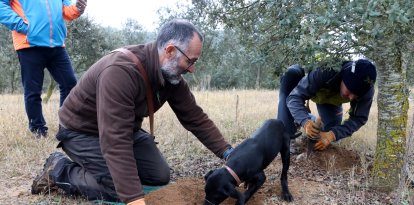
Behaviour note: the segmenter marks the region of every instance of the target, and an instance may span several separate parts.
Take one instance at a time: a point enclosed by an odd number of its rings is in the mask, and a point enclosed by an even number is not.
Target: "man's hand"
[[[331,142],[336,140],[335,134],[331,131],[327,132],[321,132],[319,133],[320,139],[315,145],[315,149],[318,150],[322,150],[326,149]]]
[[[128,203],[126,204],[128,205],[146,205],[144,198],[139,199]]]
[[[83,14],[87,5],[87,0],[77,0],[76,5],[77,8],[80,13]]]
[[[311,120],[309,120],[305,123],[304,128],[306,134],[309,139],[316,140],[320,137],[318,135],[320,132],[321,123],[321,119],[322,118],[318,117],[315,122]]]

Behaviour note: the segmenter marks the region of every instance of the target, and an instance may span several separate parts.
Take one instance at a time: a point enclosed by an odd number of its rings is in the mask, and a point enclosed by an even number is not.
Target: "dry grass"
[[[0,203],[8,201],[14,204],[18,202],[26,204],[65,204],[88,203],[81,200],[63,198],[54,196],[30,196],[30,187],[32,180],[41,169],[45,159],[50,153],[56,150],[57,140],[53,137],[57,131],[58,123],[57,113],[58,109],[58,94],[54,94],[49,104],[44,104],[43,110],[49,129],[49,138],[39,140],[32,138],[28,130],[22,95],[0,95],[0,102],[0,150],[0,181],[2,185],[0,189]],[[252,133],[265,119],[274,118],[277,112],[277,104],[278,100],[276,91],[262,90],[230,90],[226,91],[214,91],[194,92],[197,102],[217,125],[227,140],[233,144],[237,144]],[[155,132],[160,149],[168,159],[169,155],[185,157],[191,155],[208,153],[207,149],[191,134],[182,127],[167,104],[155,116]],[[359,152],[363,156],[374,153],[376,140],[377,113],[376,102],[373,103],[368,124],[354,134],[352,138],[343,140],[339,145]],[[148,129],[148,121],[144,120],[144,127]],[[408,115],[412,118],[412,107]]]

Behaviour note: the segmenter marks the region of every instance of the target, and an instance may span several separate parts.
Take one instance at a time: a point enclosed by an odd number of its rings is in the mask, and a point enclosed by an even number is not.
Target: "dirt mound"
[[[203,181],[200,179],[193,179],[189,178],[187,179],[181,179],[159,190],[146,195],[145,199],[148,204],[158,205],[171,204],[169,205],[190,204],[195,204],[193,203],[201,204],[203,197]]]
[[[360,161],[360,157],[355,153],[351,151],[340,148],[334,146],[330,146],[329,148],[321,152],[315,152],[311,154],[309,160],[315,163],[321,167],[328,170],[332,168],[336,169],[340,171],[345,171],[350,169],[354,167],[355,166],[359,165]]]
[[[306,154],[291,157],[291,164],[289,172],[289,187],[294,199],[293,204],[324,204],[341,203],[340,198],[336,194],[336,190],[348,186],[341,173],[348,171],[359,164],[359,156],[351,151],[340,148],[331,145],[330,148],[322,152],[314,152],[309,159],[306,159]],[[146,196],[147,203],[153,205],[163,205],[167,204],[174,205],[189,205],[202,204],[205,196],[204,189],[205,182],[202,176],[197,177],[191,177],[179,178],[174,182],[167,186]],[[266,182],[250,200],[248,204],[252,205],[257,204],[288,204],[281,199],[280,175],[282,167],[280,157],[277,157],[265,171],[267,178]],[[229,198],[221,204],[228,205],[235,204],[235,199]],[[194,173],[202,173],[208,171],[208,167],[202,166],[198,166],[207,170],[193,170]],[[198,163],[203,163],[204,159],[193,160]],[[243,187],[241,187],[239,191],[243,191]],[[209,163],[215,165],[218,163]],[[190,166],[194,168],[197,166]]]
[[[145,199],[148,205],[163,205],[167,204],[172,205],[196,205],[203,204],[204,200],[204,180],[199,178],[188,178],[184,179],[181,179],[157,191],[148,194]],[[315,182],[306,182],[306,180],[300,179],[296,179],[290,181],[290,188],[293,195],[296,196],[295,202],[299,204],[307,204],[308,202],[317,203],[317,201],[308,201],[312,197],[317,200],[318,193],[325,187]],[[270,182],[266,182],[249,201],[248,204],[252,205],[257,204],[278,204],[285,203],[280,199],[281,191],[280,185]],[[221,204],[226,205],[234,205],[237,201],[232,198],[228,198]],[[310,191],[300,188],[304,186],[311,188]],[[244,191],[242,186],[239,191]]]

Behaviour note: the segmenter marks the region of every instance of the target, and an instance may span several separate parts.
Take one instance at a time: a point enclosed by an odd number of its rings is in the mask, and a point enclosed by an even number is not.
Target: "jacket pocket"
[[[13,43],[16,50],[17,50],[30,47],[29,42],[28,44],[27,34],[23,34],[16,31],[12,31],[12,33]]]

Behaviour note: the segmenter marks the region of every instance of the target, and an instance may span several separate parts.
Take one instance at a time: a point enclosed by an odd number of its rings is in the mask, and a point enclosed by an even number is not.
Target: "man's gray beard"
[[[176,59],[169,61],[164,65],[161,68],[162,73],[164,78],[172,84],[175,85],[179,84],[182,78],[180,73],[179,75],[179,70],[177,67],[178,62],[177,61]]]

